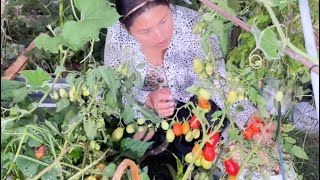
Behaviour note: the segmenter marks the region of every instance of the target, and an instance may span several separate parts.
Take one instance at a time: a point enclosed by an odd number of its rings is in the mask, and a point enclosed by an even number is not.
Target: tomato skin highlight
[[[236,176],[238,173],[240,168],[238,164],[234,161],[231,159],[226,160],[224,161],[224,165],[228,174],[232,176]]]
[[[194,129],[199,129],[201,125],[201,124],[195,115],[193,115],[190,119],[189,123],[191,128]]]

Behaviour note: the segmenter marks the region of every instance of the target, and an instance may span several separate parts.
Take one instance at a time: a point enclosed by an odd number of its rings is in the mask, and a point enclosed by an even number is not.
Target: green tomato
[[[192,131],[188,132],[185,136],[185,140],[188,142],[191,142],[193,140]]]
[[[55,90],[53,94],[53,99],[56,100],[60,99],[59,98],[59,96],[57,92]]]
[[[143,125],[145,123],[146,119],[143,117],[140,118],[139,117],[137,121],[138,125]]]
[[[61,98],[65,98],[68,97],[68,93],[67,92],[64,88],[60,88],[59,91],[60,96]]]
[[[204,169],[210,169],[212,167],[213,163],[212,161],[208,161],[204,159],[206,158],[202,157],[201,160],[201,164]]]
[[[175,137],[174,133],[172,129],[168,129],[166,133],[166,138],[169,143],[170,143],[174,141]]]
[[[193,129],[192,131],[192,135],[194,139],[198,139],[200,136],[200,129]]]
[[[115,141],[120,141],[122,139],[124,132],[124,128],[120,127],[119,127],[115,129],[112,134],[112,139]]]
[[[191,152],[190,152],[186,154],[185,158],[184,158],[186,163],[190,164],[192,162],[193,156]]]
[[[165,120],[164,119],[161,123],[161,128],[164,130],[168,130],[169,128],[169,123]]]
[[[96,142],[95,141],[91,141],[90,144],[91,149],[95,149],[96,145]]]
[[[194,164],[196,165],[194,166],[199,166],[197,167],[201,166],[201,159],[197,159],[199,160],[196,160]]]
[[[211,95],[209,91],[207,89],[201,88],[198,92],[198,93],[201,99],[202,98],[208,100],[209,100]]]
[[[282,91],[278,91],[275,98],[277,102],[281,102],[283,98],[284,95]]]
[[[126,132],[129,134],[131,134],[135,132],[134,124],[130,124],[126,126]]]
[[[100,146],[97,142],[95,145],[95,149],[98,150],[100,150]]]
[[[205,70],[208,75],[212,75],[213,73],[213,65],[210,63],[206,63],[205,66]]]
[[[195,73],[200,74],[203,70],[204,69],[203,64],[201,59],[196,58],[196,59],[193,60],[193,69]]]

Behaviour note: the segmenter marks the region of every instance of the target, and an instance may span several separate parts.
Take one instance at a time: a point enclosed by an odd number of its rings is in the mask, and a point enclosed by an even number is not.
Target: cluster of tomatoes
[[[161,126],[163,130],[166,130],[166,138],[168,142],[173,142],[176,136],[177,137],[181,137],[179,136],[184,135],[185,139],[187,142],[191,142],[192,140],[197,139],[200,137],[200,129],[199,129],[201,125],[199,121],[196,117],[197,116],[192,116],[189,121],[186,121],[182,123],[180,122],[175,122],[172,127],[173,128],[169,128],[169,125],[167,121],[163,121],[161,122]]]
[[[265,127],[265,123],[263,122],[261,122],[260,118],[255,117],[253,120],[253,122],[244,130],[244,134],[243,135],[244,139],[249,140],[247,139],[252,139],[254,135],[262,133],[261,132],[261,128],[264,129]]]
[[[212,166],[214,159],[215,161],[216,155],[216,146],[219,142],[220,138],[220,134],[221,133],[217,132],[210,138],[208,142],[205,143],[205,145],[204,149],[199,150],[200,146],[201,145],[197,144],[196,143],[191,152],[186,154],[185,158],[185,162],[190,163],[192,160],[195,155],[196,157],[195,165],[197,166],[201,166],[205,169],[210,169]],[[196,152],[199,151],[198,155],[196,156]],[[209,135],[211,133],[210,131]]]

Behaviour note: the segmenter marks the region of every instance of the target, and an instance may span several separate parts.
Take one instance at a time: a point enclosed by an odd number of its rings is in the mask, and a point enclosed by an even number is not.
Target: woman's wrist
[[[153,94],[149,93],[146,98],[145,105],[146,107],[152,110],[154,110],[154,108],[153,104],[151,100],[151,95]]]

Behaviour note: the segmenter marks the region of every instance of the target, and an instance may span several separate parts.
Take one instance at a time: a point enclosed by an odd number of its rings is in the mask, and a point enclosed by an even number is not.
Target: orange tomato
[[[176,136],[180,136],[182,133],[182,126],[180,122],[176,122],[173,126],[173,131],[175,135]]]
[[[190,132],[190,127],[189,122],[184,122],[182,125],[182,134],[186,135],[187,134]]]
[[[229,175],[228,180],[236,180],[236,176],[230,176]]]
[[[199,144],[195,144],[195,145],[192,150],[192,153],[194,156],[200,147],[200,145]],[[196,160],[200,160],[203,154],[203,150],[200,150],[200,151],[197,157],[196,156]]]
[[[211,103],[209,102],[210,101],[202,98],[200,98],[199,97],[198,102],[199,107],[205,110],[207,111],[205,112],[209,112],[211,109]]]
[[[35,155],[37,159],[41,159],[46,153],[47,148],[45,148],[47,147],[43,145],[43,146],[36,147],[35,150]]]

